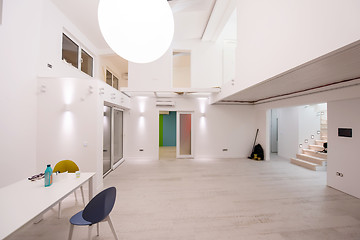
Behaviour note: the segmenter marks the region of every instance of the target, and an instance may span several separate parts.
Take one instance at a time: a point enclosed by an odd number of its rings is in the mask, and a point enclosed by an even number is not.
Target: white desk
[[[93,177],[96,173],[90,173],[82,172],[80,178],[76,178],[74,174],[69,173],[67,177],[58,180],[54,179],[53,184],[49,187],[44,187],[44,179],[35,181],[23,180],[2,188],[0,188],[0,239],[7,237],[21,227],[35,219],[36,217],[45,213],[49,209],[65,198],[79,187],[87,182],[89,183],[89,199],[92,199],[93,195]]]

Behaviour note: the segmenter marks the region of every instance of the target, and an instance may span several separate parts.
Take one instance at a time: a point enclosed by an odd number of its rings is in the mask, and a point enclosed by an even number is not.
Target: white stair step
[[[322,158],[317,157],[305,154],[296,154],[297,159],[303,160],[317,164],[322,166],[326,166],[327,164],[327,160]]]
[[[306,161],[299,159],[295,158],[291,158],[291,161],[290,162],[296,165],[298,165],[306,168],[312,170],[316,171],[319,170],[325,170],[325,167],[323,166],[321,166],[317,164]]]
[[[309,155],[317,157],[324,159],[327,159],[327,153],[318,152],[318,151],[310,149],[303,149],[303,153]]]
[[[326,140],[315,140],[316,145],[324,146],[323,145],[324,143],[328,141]]]
[[[323,146],[315,145],[309,145],[309,148],[313,150],[320,151],[322,151],[324,149]]]

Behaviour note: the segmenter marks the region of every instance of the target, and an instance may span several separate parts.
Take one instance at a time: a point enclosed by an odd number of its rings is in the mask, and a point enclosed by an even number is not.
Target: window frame
[[[77,47],[77,66],[75,66],[70,63],[71,66],[77,69],[81,72],[87,75],[87,76],[94,77],[94,56],[81,44],[72,37],[70,37],[70,34],[69,34],[64,31],[63,30],[61,41],[62,39],[61,54],[61,58],[63,62],[67,63],[63,56],[63,50],[64,50],[63,46],[63,42],[64,36],[74,43]],[[91,58],[92,66],[92,70],[91,68],[90,74],[82,70],[82,62],[83,64],[82,56],[82,52],[83,52]]]
[[[112,70],[107,67],[105,69],[105,83],[116,89],[116,90],[119,90],[120,82],[120,78],[116,75],[114,74]],[[111,75],[111,85],[108,83],[107,82],[107,73],[108,71]],[[114,77],[119,81],[117,83],[118,87],[116,88],[114,86]]]

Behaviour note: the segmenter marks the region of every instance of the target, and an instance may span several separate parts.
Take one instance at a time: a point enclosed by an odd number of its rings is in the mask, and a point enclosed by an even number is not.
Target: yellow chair
[[[62,173],[66,172],[70,173],[74,173],[77,171],[79,171],[79,167],[76,164],[76,163],[70,160],[62,160],[56,164],[53,170],[54,173],[58,172]],[[58,213],[58,218],[62,217],[61,216],[61,201],[59,202]],[[85,206],[85,202],[83,188],[81,185],[80,188],[82,196],[84,206]],[[74,192],[76,200],[77,202],[76,190],[74,190]]]

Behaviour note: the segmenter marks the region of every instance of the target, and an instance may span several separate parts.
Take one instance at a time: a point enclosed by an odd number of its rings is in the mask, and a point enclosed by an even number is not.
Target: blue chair
[[[83,210],[72,216],[70,220],[71,226],[70,224],[69,240],[72,240],[73,230],[75,225],[80,226],[89,226],[88,234],[88,238],[91,239],[91,232],[93,224],[97,224],[97,236],[99,236],[99,222],[104,221],[108,222],[114,236],[116,240],[118,240],[118,238],[115,231],[109,215],[112,210],[115,203],[116,195],[116,187],[110,187],[97,194],[86,206]]]

